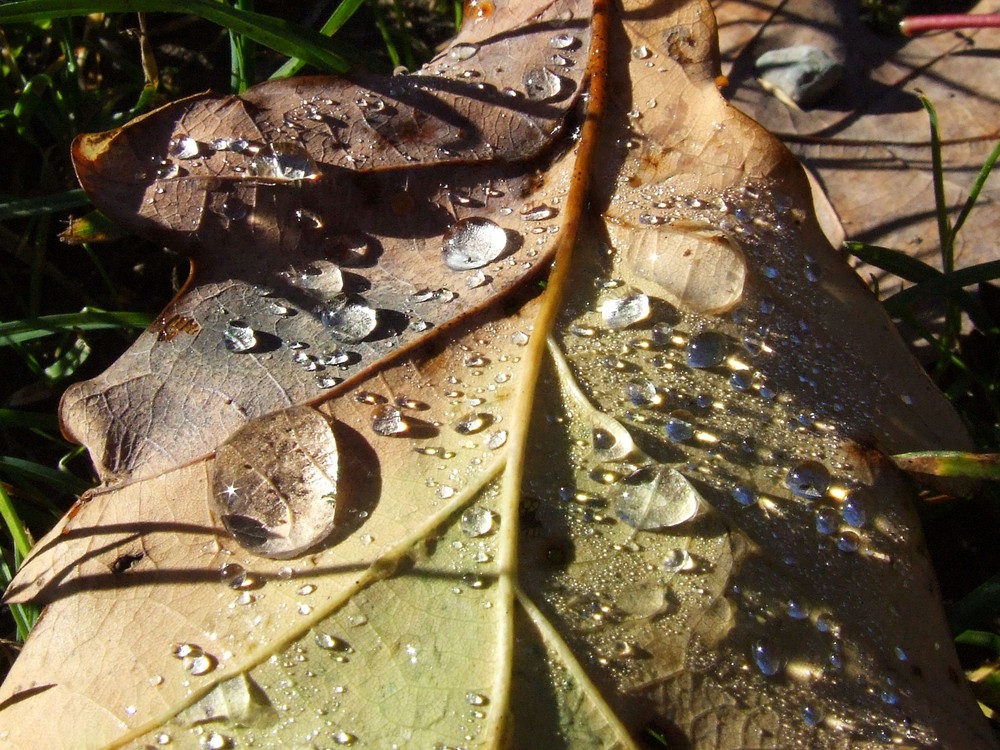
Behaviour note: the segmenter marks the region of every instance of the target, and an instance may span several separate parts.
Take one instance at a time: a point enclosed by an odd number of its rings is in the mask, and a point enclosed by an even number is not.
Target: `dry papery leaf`
[[[748,3],[741,0],[723,0],[716,4],[723,55],[730,84],[726,91],[733,103],[780,137],[815,174],[830,199],[848,238],[902,250],[940,268],[937,219],[935,214],[928,119],[915,94],[922,91],[936,106],[942,130],[945,193],[954,219],[976,175],[999,136],[1000,106],[993,83],[1000,71],[995,51],[1000,45],[1000,30],[988,29],[928,34],[906,40],[888,33],[876,34],[861,22],[856,2],[771,1]],[[817,46],[845,65],[843,79],[825,98],[803,110],[788,107],[762,90],[755,76],[754,61],[765,51],[805,44]],[[996,259],[995,227],[1000,219],[997,182],[988,181],[979,203],[957,238],[956,261],[958,268]],[[866,280],[873,272],[887,294],[898,290],[900,281],[875,268],[862,268]],[[968,9],[970,13],[996,12],[996,3],[986,0]]]
[[[912,490],[884,453],[969,445],[958,418],[912,360],[879,307],[823,238],[811,213],[807,182],[787,151],[718,96],[715,24],[707,3],[617,5],[478,3],[457,40],[422,72],[388,80],[309,79],[261,85],[240,98],[197,97],[171,105],[121,130],[82,139],[77,146],[79,176],[101,211],[194,257],[195,275],[161,320],[111,370],[65,397],[66,429],[86,443],[105,479],[40,544],[12,584],[8,599],[48,605],[0,693],[0,748],[509,747],[521,748],[995,747],[954,657],[910,502]]]

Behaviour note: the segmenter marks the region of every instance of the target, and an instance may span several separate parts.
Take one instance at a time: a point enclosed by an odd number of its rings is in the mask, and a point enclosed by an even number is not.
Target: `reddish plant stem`
[[[909,16],[900,21],[900,31],[907,36],[912,36],[931,31],[952,30],[970,28],[1000,28],[1000,14],[942,14],[938,15]]]

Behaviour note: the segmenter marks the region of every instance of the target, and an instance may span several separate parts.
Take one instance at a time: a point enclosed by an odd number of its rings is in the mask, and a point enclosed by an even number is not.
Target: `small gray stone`
[[[757,73],[763,87],[771,93],[787,103],[791,102],[800,107],[808,107],[820,101],[839,81],[843,73],[843,65],[831,58],[826,52],[812,45],[798,45],[785,48],[771,50],[759,56],[755,63]]]

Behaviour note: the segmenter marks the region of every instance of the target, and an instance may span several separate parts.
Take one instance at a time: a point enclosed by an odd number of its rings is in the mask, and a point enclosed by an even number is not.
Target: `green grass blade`
[[[991,652],[994,658],[1000,658],[1000,635],[984,631],[976,630],[965,630],[954,639],[956,643],[985,649]]]
[[[919,94],[920,103],[928,113],[930,130],[933,184],[935,197],[935,205],[938,227],[943,270],[946,274],[954,269],[954,259],[952,249],[953,232],[951,226],[944,192],[940,129],[936,111],[930,100],[923,95]]]
[[[91,488],[91,484],[71,474],[34,462],[11,456],[0,456],[0,472],[9,475],[36,480],[57,491],[72,495],[79,495]]]
[[[142,329],[148,327],[155,318],[150,313],[128,312],[111,312],[90,308],[77,313],[58,314],[29,319],[0,323],[0,347],[22,343],[26,341],[68,331],[124,328],[129,329]]]
[[[26,557],[30,551],[32,543],[22,522],[8,494],[0,482],[0,514],[10,535],[13,542],[16,562],[18,563]]]
[[[78,208],[89,205],[90,201],[82,189],[74,189],[65,192],[25,199],[0,201],[0,221],[32,217],[37,215],[56,212]]]
[[[320,29],[319,33],[327,37],[332,36],[348,21],[363,4],[364,0],[343,0],[341,2]],[[299,71],[307,63],[299,58],[290,58],[271,75],[271,79],[290,77]]]
[[[854,241],[844,242],[844,247],[850,253],[864,262],[877,267],[910,282],[917,283],[933,279],[942,275],[940,271],[918,259],[908,255],[901,251]]]
[[[240,10],[214,0],[21,0],[0,5],[0,23],[34,22],[97,13],[165,12],[195,15],[244,36],[290,57],[297,57],[323,70],[334,72],[346,72],[350,66],[344,47],[310,29],[260,13]]]
[[[972,591],[947,608],[947,616],[952,632],[960,634],[968,630],[984,625],[993,619],[1000,611],[1000,574],[996,574],[978,586]]]
[[[892,457],[897,466],[905,471],[944,477],[958,477],[1000,480],[1000,453],[973,453],[958,451],[921,451],[894,455]]]
[[[957,234],[975,205],[984,186],[998,158],[1000,158],[1000,142],[999,140],[987,158],[974,183],[959,215],[956,219],[953,229],[953,234]]]
[[[47,413],[24,412],[18,409],[0,408],[0,426],[9,427],[17,427],[29,429],[52,430],[57,430],[59,426],[58,420],[55,414]]]
[[[922,298],[934,296],[952,296],[967,286],[1000,279],[1000,261],[989,261],[945,274],[937,273],[934,277],[896,293],[882,302],[891,314],[898,314],[903,310],[912,306]]]
[[[41,614],[39,608],[34,605],[26,604],[10,604],[9,608],[15,623],[18,641],[23,643]],[[13,572],[5,560],[0,556],[0,581],[5,589],[13,578]]]

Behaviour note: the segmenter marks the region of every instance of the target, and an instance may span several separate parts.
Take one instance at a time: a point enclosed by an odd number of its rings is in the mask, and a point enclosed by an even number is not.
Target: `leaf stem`
[[[518,537],[519,531],[517,523],[529,431],[542,364],[546,356],[548,335],[554,326],[571,269],[571,261],[586,203],[591,168],[606,102],[610,12],[608,0],[595,0],[591,22],[591,41],[588,56],[587,73],[589,94],[565,207],[564,217],[552,266],[523,361],[522,384],[511,415],[512,428],[508,443],[508,460],[503,474],[499,509],[502,519],[497,559],[498,577],[497,605],[501,613],[496,653],[500,663],[514,664],[514,611],[517,583]],[[504,725],[509,714],[512,669],[499,669],[491,690],[495,700],[489,718],[490,727],[485,736],[504,736]]]

